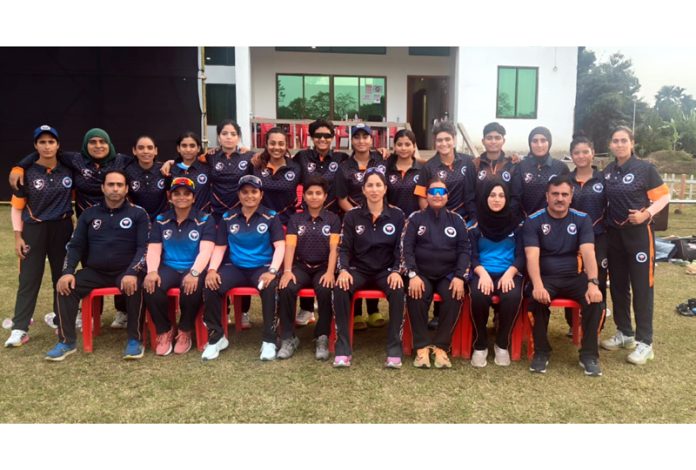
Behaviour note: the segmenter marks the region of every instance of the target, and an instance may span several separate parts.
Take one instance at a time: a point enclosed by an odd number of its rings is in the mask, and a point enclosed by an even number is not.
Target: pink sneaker
[[[172,341],[174,330],[173,332],[173,328],[168,331],[162,334],[158,334],[156,338],[156,346],[155,351],[156,355],[161,356],[165,356],[169,355],[172,351]]]
[[[187,332],[185,331],[179,330],[176,337],[176,341],[174,349],[174,354],[184,354],[190,350],[192,345],[191,332]]]
[[[336,368],[341,368],[350,367],[351,365],[352,356],[335,356],[334,362],[333,363],[333,367]]]
[[[385,367],[387,368],[400,369],[402,366],[402,361],[400,357],[387,357],[387,359],[385,363]]]

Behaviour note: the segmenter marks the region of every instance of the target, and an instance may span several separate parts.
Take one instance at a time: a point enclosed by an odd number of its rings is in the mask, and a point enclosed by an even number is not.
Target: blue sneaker
[[[51,350],[46,353],[45,359],[49,361],[62,361],[69,355],[76,352],[76,347],[75,343],[66,343],[58,342]]]
[[[144,347],[140,341],[132,338],[128,340],[124,353],[123,359],[127,360],[138,359],[143,357],[144,353]]]

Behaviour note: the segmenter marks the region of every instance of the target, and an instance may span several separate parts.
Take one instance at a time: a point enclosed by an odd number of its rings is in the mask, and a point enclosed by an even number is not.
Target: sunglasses
[[[443,196],[447,195],[448,191],[447,188],[439,187],[435,187],[431,188],[427,188],[427,194],[433,196]]]
[[[183,177],[179,177],[174,179],[173,178],[171,185],[172,187],[175,186],[183,185],[191,188],[195,187],[193,181],[188,178]]]
[[[318,139],[325,139],[330,140],[332,137],[333,139],[333,134],[329,133],[316,133],[311,137]]]

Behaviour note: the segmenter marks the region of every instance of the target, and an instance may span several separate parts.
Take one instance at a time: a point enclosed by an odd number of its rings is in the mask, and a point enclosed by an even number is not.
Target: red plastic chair
[[[451,357],[461,357],[470,358],[473,332],[473,327],[468,312],[468,300],[469,296],[465,295],[461,311],[452,336],[451,345]],[[412,331],[409,317],[407,314],[402,337],[402,346],[404,355],[411,355],[413,350],[413,344]],[[441,302],[441,297],[436,292],[433,296],[433,302]]]
[[[334,130],[335,134],[336,143],[335,146],[337,148],[341,148],[341,142],[342,138],[349,139],[349,133],[346,127],[344,126],[336,126]]]
[[[177,329],[176,324],[176,313],[179,302],[180,292],[180,288],[171,288],[167,291],[168,301],[168,313],[169,319],[175,330],[175,334]],[[157,334],[155,325],[150,314],[149,310],[146,310],[146,323],[148,334],[149,332],[151,349],[154,351],[156,347],[156,338]],[[196,317],[202,319],[204,307],[204,303],[202,301]],[[196,340],[198,349],[202,349],[205,343],[201,344],[199,342],[198,332],[196,330]]]
[[[114,287],[107,287],[94,289],[86,296],[82,300],[82,315],[83,325],[82,329],[83,343],[83,348],[84,352],[89,353],[93,352],[93,336],[98,336],[100,333],[101,314],[103,309],[103,296],[122,295],[120,288]]]
[[[242,332],[241,322],[242,316],[241,296],[258,296],[259,292],[256,288],[246,287],[236,287],[227,291],[222,300],[221,321],[224,336],[229,337],[227,317],[228,303],[230,298],[233,303],[233,312],[235,320],[235,332]],[[198,350],[202,351],[208,340],[208,332],[203,320],[203,314],[196,317],[195,327]]]
[[[376,290],[359,290],[354,293],[352,300],[349,317],[349,343],[352,348],[354,334],[353,330],[354,322],[354,307],[357,299],[385,299],[386,295],[382,291]],[[335,323],[335,318],[332,318],[332,326],[329,341],[329,349],[333,354],[335,351],[335,345],[337,338]]]
[[[266,135],[268,131],[274,127],[274,124],[270,123],[262,123],[258,125],[260,129],[257,138],[257,143],[259,148],[261,148],[265,147],[266,141]]]
[[[531,360],[534,354],[534,345],[532,331],[532,315],[527,308],[527,301],[523,302],[524,310],[513,329],[512,344],[511,348],[513,353],[516,352],[521,355],[521,345],[526,339],[527,345],[527,357]],[[572,308],[572,320],[573,344],[578,348],[581,344],[582,337],[581,322],[581,307],[579,303],[569,299],[559,298],[552,300],[550,307]],[[512,360],[520,360],[514,358],[511,353]]]

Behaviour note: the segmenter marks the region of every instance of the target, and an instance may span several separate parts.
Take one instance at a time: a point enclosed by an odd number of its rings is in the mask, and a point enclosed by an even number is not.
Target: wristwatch
[[[412,270],[409,270],[408,273],[408,278],[411,279],[415,278],[417,275],[416,271]]]
[[[275,276],[278,274],[278,269],[271,267],[268,270],[269,273]]]
[[[200,274],[200,272],[194,269],[192,269],[191,268],[190,273],[193,277],[198,277]]]
[[[599,286],[599,282],[598,278],[589,278],[588,281],[588,283],[591,283],[596,285]]]

